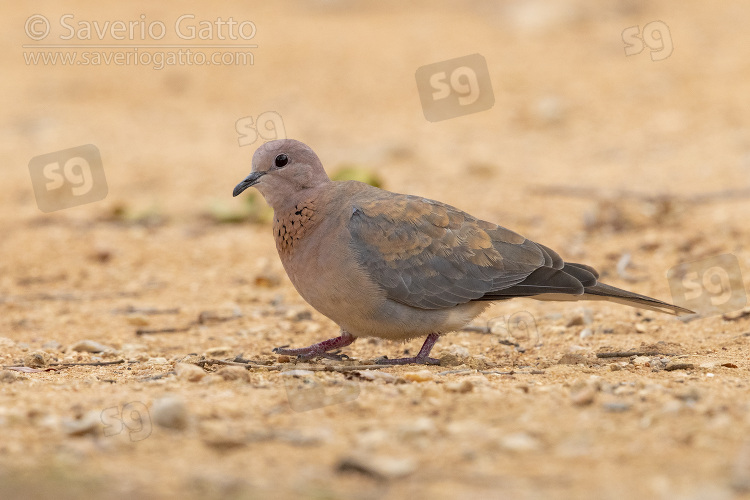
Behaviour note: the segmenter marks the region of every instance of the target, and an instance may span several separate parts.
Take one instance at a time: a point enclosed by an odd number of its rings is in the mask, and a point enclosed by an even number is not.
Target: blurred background
[[[589,375],[565,372],[542,380],[551,390],[532,402],[516,381],[499,389],[510,406],[488,392],[475,401],[486,435],[531,432],[537,444],[475,451],[466,435],[424,421],[457,411],[453,393],[401,396],[394,392],[362,393],[354,408],[339,404],[297,415],[287,408],[282,385],[266,373],[240,386],[206,384],[187,397],[184,378],[143,379],[168,371],[184,356],[228,345],[228,354],[269,356],[272,346],[305,344],[337,334],[335,325],[315,312],[303,329],[294,319],[306,306],[285,277],[271,237],[269,209],[256,193],[232,199],[232,188],[250,172],[252,152],[265,140],[287,136],[311,145],[331,175],[368,181],[386,189],[441,200],[554,248],[566,259],[595,265],[609,283],[670,301],[669,268],[731,252],[746,269],[750,183],[750,51],[747,3],[619,0],[416,2],[313,1],[156,4],[138,1],[115,4],[77,0],[2,7],[1,146],[5,160],[0,221],[0,362],[6,366],[25,364],[34,352],[49,361],[87,362],[102,355],[70,347],[83,340],[102,342],[121,358],[138,361],[140,368],[86,368],[18,375],[17,383],[0,384],[0,490],[6,498],[46,497],[51,490],[71,498],[92,487],[103,497],[201,495],[245,498],[275,496],[384,498],[392,494],[536,497],[558,492],[573,497],[627,497],[618,487],[652,474],[630,492],[681,498],[725,498],[744,490],[735,431],[747,428],[746,406],[737,406],[718,424],[709,413],[692,414],[686,427],[665,421],[661,430],[643,424],[651,407],[623,416],[622,429],[650,433],[630,442],[573,409],[556,436],[543,434],[557,415],[557,390]],[[166,390],[184,394],[194,422],[187,429],[133,443],[78,435],[63,424],[133,400],[150,407]],[[642,342],[676,341],[687,354],[746,348],[744,342],[725,340],[744,328],[716,317],[684,325],[647,315],[646,338],[617,337],[625,348]],[[357,446],[410,456],[417,465],[403,476],[340,474],[335,467],[344,450]],[[43,166],[58,163],[61,182],[86,183],[76,166],[66,173],[67,149],[93,144],[101,159],[89,204],[71,194],[52,195],[47,187],[56,174]],[[437,402],[398,415],[421,423],[365,445],[357,438],[386,405],[432,397]],[[545,338],[569,323],[574,307],[515,302],[495,309],[488,317],[530,310]],[[592,350],[612,340],[594,328],[592,339],[570,330],[524,361],[525,366],[556,359],[573,344]],[[163,336],[134,335],[137,328],[177,328],[206,311],[243,315],[240,320]],[[480,108],[470,110],[450,99],[471,92],[474,80],[450,77],[464,57],[480,53],[487,68],[470,66],[481,94]],[[428,120],[437,67],[453,92],[437,121]],[[591,306],[600,325],[630,325],[643,319],[622,308]],[[505,348],[460,335],[469,350],[501,365],[512,359]],[[723,405],[747,405],[743,378],[725,380]],[[362,342],[358,357],[399,352],[405,346]],[[249,427],[267,437],[231,445]],[[505,429],[523,415],[535,429]],[[180,312],[164,316],[136,312],[149,307]],[[700,429],[715,424],[713,441],[701,441]],[[205,445],[207,434],[229,445]],[[442,448],[459,452],[431,459]],[[739,268],[727,271],[743,284]],[[651,382],[630,379],[638,389]],[[678,472],[663,461],[679,462]]]

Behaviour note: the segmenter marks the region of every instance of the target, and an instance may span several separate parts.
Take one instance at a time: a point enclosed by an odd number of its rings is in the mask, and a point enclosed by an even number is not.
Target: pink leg
[[[304,348],[288,349],[285,346],[274,348],[273,352],[278,354],[294,356],[304,360],[319,357],[325,357],[335,359],[345,359],[345,355],[340,355],[333,353],[327,353],[329,351],[341,348],[349,345],[355,341],[356,337],[347,332],[342,330],[342,334],[338,337],[323,341]]]
[[[408,358],[388,359],[386,356],[375,361],[379,364],[399,365],[408,364],[425,364],[436,365],[440,363],[439,359],[432,358],[428,356],[433,347],[439,338],[438,334],[432,332],[426,339],[418,354],[414,357]]]

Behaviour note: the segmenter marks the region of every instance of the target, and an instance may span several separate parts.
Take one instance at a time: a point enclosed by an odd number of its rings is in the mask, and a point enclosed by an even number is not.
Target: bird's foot
[[[386,357],[379,358],[374,361],[378,364],[393,365],[418,364],[437,365],[441,362],[438,359],[429,357],[429,354],[439,337],[437,333],[431,333],[426,339],[418,354],[414,357],[406,358],[389,359]]]
[[[290,349],[285,346],[274,348],[273,352],[277,354],[284,355],[294,356],[303,361],[319,357],[337,360],[343,360],[348,359],[348,356],[339,353],[338,349],[350,345],[357,338],[345,331],[342,331],[342,334],[338,337],[333,338],[307,347]]]

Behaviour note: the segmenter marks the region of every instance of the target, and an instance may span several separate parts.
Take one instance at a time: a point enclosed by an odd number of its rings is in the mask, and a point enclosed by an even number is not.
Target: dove
[[[306,144],[289,138],[263,143],[252,156],[252,172],[233,189],[234,197],[254,186],[274,210],[273,233],[279,257],[294,287],[308,304],[341,327],[341,335],[303,348],[276,347],[273,352],[305,359],[320,357],[343,358],[338,352],[361,336],[403,341],[421,336],[426,338],[417,356],[393,359],[382,357],[375,361],[384,364],[439,364],[439,360],[428,356],[441,335],[461,329],[493,302],[521,297],[559,301],[604,300],[675,315],[692,314],[690,310],[599,282],[597,271],[589,265],[565,262],[555,251],[496,224],[478,219],[449,205],[423,197],[394,193],[357,181],[331,181],[317,155]]]

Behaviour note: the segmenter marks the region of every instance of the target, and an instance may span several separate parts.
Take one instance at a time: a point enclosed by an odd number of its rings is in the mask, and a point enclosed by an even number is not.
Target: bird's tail
[[[667,303],[650,297],[631,292],[599,282],[594,285],[585,287],[582,295],[545,294],[531,297],[538,300],[570,300],[574,301],[581,300],[599,300],[612,302],[630,306],[678,316],[685,315],[693,315],[697,313],[685,308]]]

